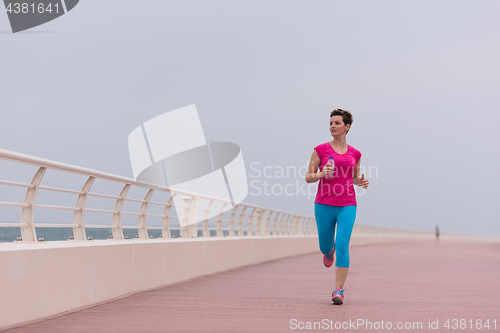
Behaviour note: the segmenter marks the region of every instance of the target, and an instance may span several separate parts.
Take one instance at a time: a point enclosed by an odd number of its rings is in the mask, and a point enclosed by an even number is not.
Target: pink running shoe
[[[324,256],[323,260],[324,266],[328,268],[332,266],[334,259],[334,250],[331,251],[331,252],[325,255]]]
[[[332,293],[332,300],[333,304],[338,305],[339,305],[343,304],[344,294],[345,290],[340,290],[342,289],[338,288]]]
[[[324,266],[328,268],[332,266],[334,260],[335,242],[335,238],[334,241],[334,246],[332,250],[332,251],[325,255],[324,256],[323,260]]]

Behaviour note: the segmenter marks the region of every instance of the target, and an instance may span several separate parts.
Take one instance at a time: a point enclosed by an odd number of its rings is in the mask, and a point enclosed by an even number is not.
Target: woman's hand
[[[332,165],[327,163],[321,171],[322,172],[318,172],[319,166],[321,162],[321,161],[317,154],[316,150],[314,150],[312,155],[311,158],[307,173],[306,174],[306,179],[305,179],[307,183],[312,183],[316,182],[322,178],[323,178],[327,175],[325,174],[333,173],[333,167]]]
[[[322,178],[326,177],[327,174],[332,174],[334,170],[332,164],[328,163],[323,167],[323,168],[321,172],[320,173]]]
[[[360,160],[358,160],[353,173],[353,181],[354,185],[361,186],[366,190],[369,184],[369,183],[368,179],[365,179],[364,176],[366,175],[362,174],[361,178],[359,177],[360,169]]]
[[[369,180],[364,178],[365,175],[363,173],[362,176],[360,180],[361,182],[361,186],[364,188],[362,189],[367,189],[369,184]]]

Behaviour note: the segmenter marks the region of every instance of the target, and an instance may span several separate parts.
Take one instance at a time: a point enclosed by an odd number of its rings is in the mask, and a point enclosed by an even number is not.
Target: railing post
[[[195,238],[199,237],[198,236],[198,216],[199,212],[198,207],[199,196],[195,197],[193,197],[190,202],[189,213],[189,231],[190,237]]]
[[[311,218],[307,218],[307,222],[306,233],[307,235],[311,235],[315,234],[316,226],[316,222],[314,218],[310,217]]]
[[[96,177],[90,176],[85,183],[82,189],[83,194],[79,194],[75,206],[81,209],[74,212],[73,223],[79,225],[73,227],[73,235],[75,240],[86,240],[86,234],[84,218],[86,203],[90,189]]]
[[[301,216],[297,216],[296,218],[295,227],[295,235],[302,235],[304,234],[303,229],[304,220],[305,218]]]
[[[171,193],[171,197],[170,197],[164,210],[162,221],[162,230],[161,228],[163,238],[171,238],[171,235],[169,226],[169,222],[171,209],[173,205],[177,194]]]
[[[36,232],[34,224],[34,213],[36,197],[37,191],[43,176],[46,170],[46,167],[40,167],[35,174],[31,182],[34,186],[27,189],[23,203],[30,205],[27,207],[23,207],[21,213],[21,223],[27,223],[28,225],[21,228],[22,241],[33,241],[37,242]]]
[[[197,222],[196,224],[197,219],[198,209],[198,198],[185,195],[181,195],[181,232],[180,237],[197,237]]]
[[[148,239],[147,224],[147,216],[146,216],[148,208],[149,202],[153,194],[154,190],[155,189],[150,189],[147,193],[144,198],[144,202],[141,204],[140,211],[141,214],[138,218],[138,234],[139,238]]]
[[[289,219],[288,226],[288,235],[293,235],[295,230],[294,231],[295,219],[295,215],[293,214],[291,214],[291,218]]]
[[[247,236],[253,236],[252,224],[254,223],[254,219],[257,211],[257,208],[253,208],[252,213],[251,213],[247,223]]]
[[[222,237],[224,236],[223,234],[222,225],[223,213],[225,212],[226,206],[229,204],[225,203],[222,206],[221,210],[216,223],[216,233],[217,237]]]
[[[309,233],[309,222],[310,218],[308,217],[303,217],[302,221],[301,226],[302,235],[308,235]]]
[[[280,212],[275,212],[273,219],[272,225],[271,226],[271,222],[269,222],[270,224],[269,229],[269,233],[273,235],[274,236],[276,236],[276,226],[277,220],[279,213]],[[272,221],[271,220],[271,214],[269,217],[269,221]]]
[[[283,225],[285,224],[286,218],[285,216],[289,216],[287,214],[283,213],[281,213],[281,217],[279,221],[277,226],[276,227],[276,232],[278,235],[282,235],[284,234],[283,229],[284,231]]]
[[[304,235],[308,235],[312,234],[310,225],[312,224],[313,220],[313,219],[309,217],[305,217],[307,218],[304,218],[304,222],[302,226],[302,234]]]
[[[282,221],[281,226],[280,235],[286,235],[286,229],[288,225],[288,221],[291,214],[284,214],[284,217]]]
[[[283,216],[283,213],[281,212],[280,212],[276,214],[273,226],[273,234],[274,236],[279,235],[279,225],[281,220]]]
[[[121,191],[119,195],[119,199],[116,201],[114,209],[117,213],[113,214],[112,223],[113,226],[117,226],[112,228],[113,239],[117,239],[120,240],[124,239],[122,225],[122,214],[124,202],[124,200],[130,187],[130,184],[126,184]]]
[[[244,214],[247,208],[247,206],[244,206],[242,211],[240,213],[240,219],[239,217],[237,228],[238,226],[238,237],[242,237],[244,236],[243,225]]]
[[[233,207],[230,217],[230,219],[228,227],[228,236],[229,236],[233,237],[237,235],[235,235],[235,230],[234,226],[235,220],[234,222],[236,210],[238,206],[234,206],[236,207]]]
[[[292,215],[292,219],[290,223],[290,229],[289,227],[290,233],[290,235],[294,235],[296,234],[296,230],[298,223],[298,216],[294,215]]]
[[[258,209],[256,212],[256,235],[263,236],[267,235],[266,234],[266,211],[262,209]]]
[[[212,200],[210,200],[209,205],[208,203],[207,208],[204,215],[204,219],[202,223],[202,233],[203,237],[210,237],[209,225],[209,221],[208,220],[210,215],[211,209],[213,205],[214,201]]]
[[[357,235],[358,233],[358,226],[355,224],[354,224],[352,232],[352,235]]]

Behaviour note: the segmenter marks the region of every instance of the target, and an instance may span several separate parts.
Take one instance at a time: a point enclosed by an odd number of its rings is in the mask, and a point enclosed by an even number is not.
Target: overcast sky
[[[308,197],[304,177],[292,174],[279,175],[280,167],[305,168],[316,145],[329,141],[329,112],[338,107],[350,110],[354,116],[354,123],[347,137],[348,143],[363,153],[361,162],[370,181],[370,188],[358,198],[357,223],[430,231],[438,224],[443,232],[500,235],[498,206],[500,181],[499,171],[500,77],[500,1],[204,1],[164,1],[82,0],[71,12],[53,21],[22,33],[12,34],[6,13],[0,13],[0,148],[125,176],[132,177],[127,141],[130,132],[145,121],[168,111],[196,103],[207,141],[230,141],[241,146],[250,185],[246,203],[312,215],[314,195]],[[2,164],[2,173],[16,178],[17,169],[10,164]],[[276,194],[288,184],[293,195]],[[267,165],[269,178],[258,175]],[[264,180],[270,184],[265,195]]]

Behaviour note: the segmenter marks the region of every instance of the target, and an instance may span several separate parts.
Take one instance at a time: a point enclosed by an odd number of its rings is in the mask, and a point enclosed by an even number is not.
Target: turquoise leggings
[[[334,206],[325,204],[315,203],[315,216],[317,227],[320,251],[324,254],[328,253],[333,249],[335,234],[335,227],[337,224],[337,231],[335,243],[336,261],[335,267],[349,267],[350,262],[349,253],[349,246],[351,235],[355,220],[357,205],[341,206]]]

